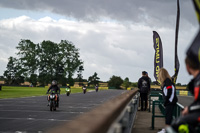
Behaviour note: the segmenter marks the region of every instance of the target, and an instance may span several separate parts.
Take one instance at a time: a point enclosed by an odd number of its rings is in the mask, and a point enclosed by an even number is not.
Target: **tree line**
[[[68,40],[63,40],[62,39],[60,43],[55,43],[51,41],[43,41],[40,43],[36,44],[29,40],[21,40],[16,48],[17,48],[18,52],[16,53],[17,57],[9,57],[7,66],[7,70],[4,72],[5,82],[8,84],[19,84],[25,82],[23,81],[27,81],[35,85],[39,82],[41,86],[42,85],[46,85],[52,81],[53,79],[58,81],[60,84],[65,85],[66,83],[73,84],[73,79],[72,77],[77,70],[79,70],[79,75],[82,71],[83,67],[83,62],[80,58],[79,49],[75,47],[72,42],[66,41]]]
[[[9,57],[7,66],[7,70],[4,71],[4,79],[6,84],[13,85],[18,85],[27,81],[31,83],[35,86],[39,83],[42,87],[48,84],[53,80],[56,80],[64,86],[67,84],[73,85],[75,81],[76,82],[88,82],[88,85],[95,85],[99,83],[100,79],[96,72],[91,76],[87,79],[83,79],[82,72],[84,71],[83,62],[80,58],[79,49],[75,47],[73,43],[66,40],[61,40],[61,42],[57,43],[50,41],[43,41],[40,43],[36,44],[29,40],[23,39],[18,43],[16,57]],[[123,80],[120,76],[113,76],[108,80],[108,85],[117,88],[124,86],[124,88],[133,87],[137,87],[137,82],[131,83],[127,77]],[[77,73],[77,78],[72,79],[76,71]]]
[[[96,72],[86,80],[87,79],[83,79],[82,72],[84,71],[83,62],[80,58],[79,49],[75,47],[73,43],[66,40],[61,40],[61,42],[57,43],[50,41],[43,41],[40,43],[36,44],[29,40],[21,39],[16,48],[18,52],[16,53],[16,57],[9,57],[7,66],[2,78],[5,80],[6,84],[11,85],[19,85],[25,81],[32,83],[35,87],[38,83],[42,86],[49,84],[52,80],[56,80],[64,86],[67,84],[73,85],[75,81],[78,82],[88,82],[88,86],[97,84],[101,81]],[[108,82],[108,85],[119,89],[122,84],[127,88],[131,85],[128,78],[122,81],[121,77],[115,76],[113,75]],[[73,79],[75,72],[77,72],[77,78]]]

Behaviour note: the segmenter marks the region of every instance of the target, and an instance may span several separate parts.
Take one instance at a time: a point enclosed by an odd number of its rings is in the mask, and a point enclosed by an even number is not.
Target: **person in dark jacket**
[[[182,112],[182,116],[176,120],[176,121],[171,124],[173,125],[171,125],[176,132],[180,132],[178,131],[182,129],[179,127],[186,127],[184,128],[192,131],[190,132],[196,132],[194,131],[193,131],[198,124],[200,124],[200,70],[199,66],[196,61],[193,61],[192,58],[186,57],[185,62],[186,64],[186,68],[189,74],[193,76],[193,79],[189,82],[188,87],[189,91],[194,95],[194,100],[189,106],[185,107],[183,111]]]
[[[149,91],[147,95],[147,101],[148,101],[149,101],[148,97],[149,99],[149,94],[151,90],[151,79],[148,75],[148,72],[146,72],[146,77],[148,77],[150,83],[150,87]],[[147,102],[147,106],[149,106],[148,103],[148,102]]]
[[[56,94],[57,100],[57,104],[56,104],[58,108],[59,104],[59,95],[57,94],[60,94],[60,89],[57,84],[57,82],[58,81],[54,80],[53,79],[52,84],[47,91],[48,94],[50,92],[48,91],[53,92]],[[49,105],[49,95],[48,97],[48,107]]]
[[[160,81],[162,90],[163,92],[164,103],[165,109],[165,121],[166,127],[170,126],[171,123],[173,119],[173,112],[175,108],[176,104],[178,100],[176,94],[176,90],[171,78],[168,72],[165,68],[161,68],[159,71],[159,75],[158,80]],[[166,132],[164,128],[159,132],[157,133],[164,133]]]
[[[151,83],[151,79],[148,75],[148,72],[146,72],[146,75],[149,79],[150,85]]]
[[[147,96],[150,89],[150,84],[149,79],[146,75],[146,72],[144,71],[142,72],[142,76],[138,81],[138,86],[140,94],[141,102],[141,111],[148,109],[147,108]],[[145,106],[144,107],[143,102],[145,102]]]

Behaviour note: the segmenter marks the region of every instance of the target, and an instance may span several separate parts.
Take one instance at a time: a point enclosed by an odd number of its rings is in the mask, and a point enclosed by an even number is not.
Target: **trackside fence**
[[[155,93],[152,95],[153,97],[157,97],[158,99],[159,100],[155,100],[149,101],[152,103],[148,105],[151,106],[152,104],[152,121],[151,128],[154,129],[155,124],[154,126],[155,118],[158,117],[165,117],[165,108],[163,98],[162,92],[161,94],[160,92],[156,94]],[[178,118],[181,114],[181,113],[184,108],[184,106],[179,103],[176,103],[176,106],[173,113],[173,119],[174,119]],[[161,112],[161,114],[155,114],[155,107],[158,106]],[[151,95],[150,97],[151,99]],[[150,110],[149,111],[150,113]]]

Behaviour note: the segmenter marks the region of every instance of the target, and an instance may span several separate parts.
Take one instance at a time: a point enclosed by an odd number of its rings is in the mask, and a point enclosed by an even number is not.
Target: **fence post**
[[[155,101],[153,101],[152,112],[152,128],[154,131],[154,122],[155,116],[154,118],[155,114]]]

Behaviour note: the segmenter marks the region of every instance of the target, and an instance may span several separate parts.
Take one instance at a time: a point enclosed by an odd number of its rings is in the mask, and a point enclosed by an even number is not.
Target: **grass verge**
[[[13,98],[28,97],[35,96],[39,96],[46,95],[47,89],[49,88],[41,87],[20,87],[2,86],[2,90],[0,92],[0,99]],[[80,88],[73,88],[72,90],[71,88],[71,93],[78,93],[82,92],[82,89]],[[65,93],[65,88],[61,88],[61,94],[65,94],[66,92]],[[89,89],[87,91],[91,90],[93,89]]]

